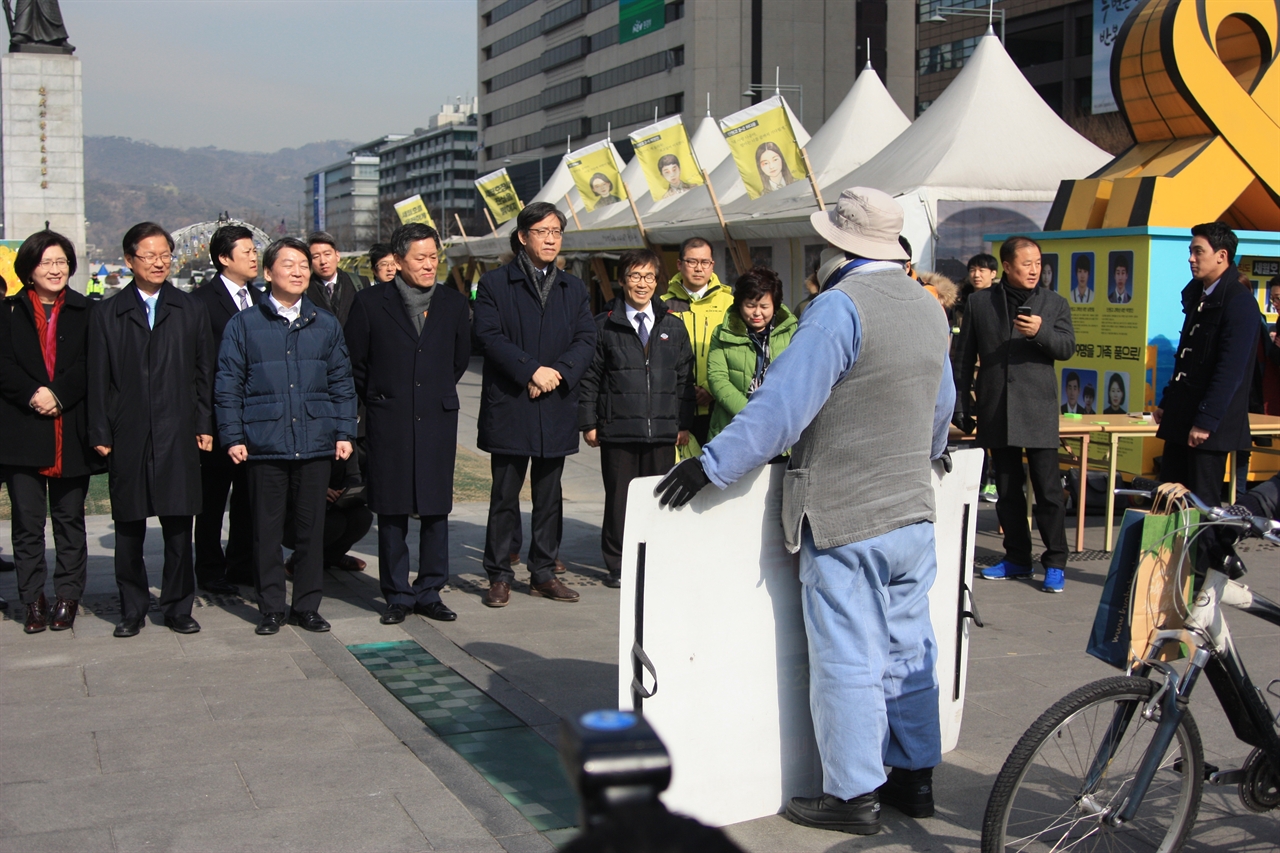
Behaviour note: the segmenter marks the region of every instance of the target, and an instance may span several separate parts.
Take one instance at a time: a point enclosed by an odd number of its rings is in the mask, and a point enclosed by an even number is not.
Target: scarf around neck
[[[436,285],[426,288],[416,287],[404,281],[398,273],[393,281],[402,298],[409,318],[420,336],[425,324]]]
[[[65,303],[65,289],[59,293],[53,305],[53,309],[47,317],[44,306],[35,290],[31,288],[28,292],[32,305],[38,339],[41,345],[42,355],[48,377],[51,383],[55,372],[57,352],[57,326],[61,311]],[[63,426],[61,413],[54,416],[55,446],[54,465],[38,470],[41,475],[49,477],[60,477],[62,472],[63,440]]]
[[[539,296],[541,304],[544,308],[547,301],[558,270],[553,262],[549,265],[545,276],[538,272],[527,252],[522,249],[517,255],[516,259],[522,271],[534,286],[535,290]]]

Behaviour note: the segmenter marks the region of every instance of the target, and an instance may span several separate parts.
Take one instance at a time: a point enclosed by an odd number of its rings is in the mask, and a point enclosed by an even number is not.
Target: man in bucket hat
[[[903,271],[907,255],[898,242],[904,214],[892,197],[871,188],[850,188],[842,193],[834,210],[814,213],[810,219],[819,234],[843,253],[818,272],[822,291],[809,306],[789,347],[773,363],[767,380],[725,430],[704,447],[702,456],[679,464],[656,488],[663,504],[681,507],[709,482],[722,489],[788,448],[792,448],[784,481],[782,519],[787,549],[799,553],[803,608],[809,649],[811,708],[824,775],[823,796],[792,798],[786,817],[804,825],[859,834],[878,833],[881,800],[916,818],[933,814],[931,771],[941,758],[934,642],[927,595],[936,573],[930,461],[943,456],[954,399],[946,318],[935,299]]]

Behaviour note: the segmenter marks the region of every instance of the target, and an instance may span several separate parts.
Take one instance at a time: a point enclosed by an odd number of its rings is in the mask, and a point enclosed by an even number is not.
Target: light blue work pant
[[[937,650],[929,612],[928,594],[937,572],[933,523],[921,522],[870,539],[827,550],[818,550],[806,525],[800,555],[800,577],[809,655],[811,709],[824,777],[824,792],[847,800],[870,792],[885,782],[884,765],[906,769],[931,768],[942,762],[937,686],[935,667]]]

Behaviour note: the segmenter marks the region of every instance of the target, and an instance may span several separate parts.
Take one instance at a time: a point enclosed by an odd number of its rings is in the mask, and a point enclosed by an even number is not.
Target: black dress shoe
[[[263,614],[257,627],[254,632],[259,635],[274,635],[279,633],[281,627],[285,620],[285,613],[281,612],[271,612]]]
[[[14,572],[16,569],[15,563],[4,558],[0,558],[0,572]]]
[[[231,595],[240,595],[240,588],[234,584],[224,580],[219,581],[211,581],[204,583],[198,585],[201,591],[212,594]]]
[[[451,622],[457,619],[457,614],[453,611],[442,602],[437,601],[422,605],[415,606],[414,612],[433,620],[445,622]]]
[[[49,627],[54,631],[66,630],[72,628],[78,612],[78,601],[58,598],[49,619]]]
[[[932,789],[932,767],[913,771],[899,768],[892,768],[885,783],[878,790],[880,801],[913,818],[925,818],[933,816],[935,811]]]
[[[125,618],[117,625],[113,632],[113,636],[117,638],[126,638],[135,636],[139,634],[141,629],[146,623],[145,617],[139,617],[135,618]]]
[[[390,604],[380,619],[380,623],[386,625],[390,625],[403,623],[410,610],[403,605],[397,604]]]
[[[175,633],[186,634],[191,634],[198,633],[201,629],[200,625],[193,617],[188,614],[181,614],[173,617],[164,617],[163,624]]]
[[[312,610],[310,611],[293,611],[290,616],[289,623],[297,625],[305,630],[312,632],[327,632],[331,630],[331,625],[319,615],[317,611]]]
[[[620,576],[610,575],[605,576],[603,583],[604,586],[610,588],[617,589],[621,588],[622,584]]]
[[[40,633],[46,629],[48,618],[48,602],[42,591],[37,600],[26,605],[26,617],[24,625],[24,632],[28,634]]]
[[[873,792],[847,800],[827,794],[814,798],[795,797],[790,800],[785,811],[785,816],[794,823],[815,828],[861,835],[871,835],[880,832],[880,806],[877,793]]]

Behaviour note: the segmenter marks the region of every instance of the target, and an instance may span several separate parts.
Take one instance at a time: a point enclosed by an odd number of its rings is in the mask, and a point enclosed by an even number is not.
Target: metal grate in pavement
[[[347,649],[386,688],[471,765],[539,831],[561,830],[577,825],[577,796],[565,777],[555,749],[512,714],[412,641],[351,645]]]

